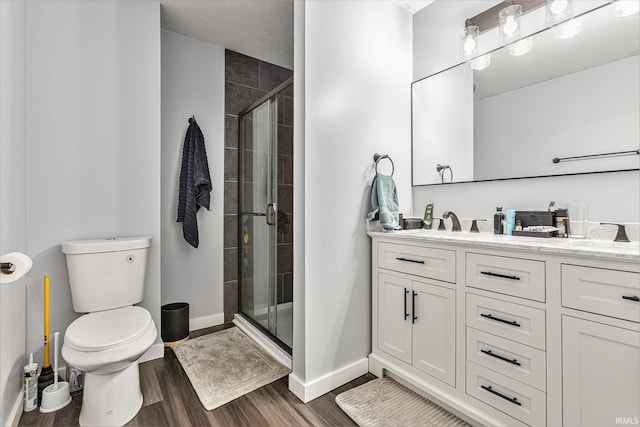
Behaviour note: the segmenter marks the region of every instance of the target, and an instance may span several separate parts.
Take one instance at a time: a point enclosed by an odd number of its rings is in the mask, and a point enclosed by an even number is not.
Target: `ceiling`
[[[161,10],[162,28],[219,46],[281,66],[293,69],[293,0],[160,0]],[[412,14],[416,13],[435,0],[391,0],[396,4]]]
[[[409,12],[409,13],[414,14],[416,13],[431,3],[436,0],[391,0],[396,4]]]
[[[293,0],[160,0],[162,28],[219,46],[293,70]]]

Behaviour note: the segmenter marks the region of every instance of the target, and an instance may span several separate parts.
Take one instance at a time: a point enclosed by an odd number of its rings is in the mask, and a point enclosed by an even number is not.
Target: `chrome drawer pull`
[[[410,262],[420,264],[425,264],[424,260],[415,260],[402,257],[396,257],[396,260],[401,261]]]
[[[488,271],[481,271],[481,274],[491,276],[503,278],[513,280],[520,280],[520,277],[513,275],[506,275],[492,272]]]
[[[623,299],[638,302],[640,301],[640,297],[633,295],[635,296],[622,296]]]
[[[521,325],[515,321],[512,321],[506,320],[492,316],[491,314],[487,314],[481,313],[480,316],[496,321],[518,327],[521,327]]]
[[[488,355],[499,359],[518,366],[521,366],[521,363],[518,362],[517,359],[509,359],[503,356],[498,355],[493,353],[492,352],[491,350],[487,350],[481,349],[480,351]]]
[[[511,398],[501,393],[494,390],[493,390],[491,386],[487,386],[481,385],[481,388],[485,389],[491,393],[496,395],[510,402],[519,406],[521,406],[521,403],[517,401],[516,397]]]

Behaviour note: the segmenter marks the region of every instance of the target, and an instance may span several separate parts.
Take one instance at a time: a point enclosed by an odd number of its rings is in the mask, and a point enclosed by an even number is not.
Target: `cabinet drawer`
[[[385,243],[380,242],[378,248],[378,267],[405,273],[448,282],[455,283],[455,251],[416,246],[412,246],[399,244]]]
[[[468,327],[466,327],[466,354],[468,360],[522,382],[543,391],[546,390],[546,352],[503,338]]]
[[[466,307],[466,325],[487,332],[543,350],[545,349],[546,334],[545,329],[545,311],[538,309],[471,294],[467,294]]]
[[[470,362],[466,362],[466,393],[491,406],[527,424],[537,426],[546,425],[546,393],[500,374]]]
[[[472,287],[543,302],[545,301],[545,262],[498,256],[467,253],[466,260],[466,285]]]
[[[562,265],[562,306],[619,318],[636,322],[640,322],[640,301],[636,300],[640,297],[640,277],[639,273],[570,265]]]

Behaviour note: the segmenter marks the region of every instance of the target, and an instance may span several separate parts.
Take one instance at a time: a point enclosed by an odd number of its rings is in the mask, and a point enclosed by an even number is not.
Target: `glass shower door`
[[[277,263],[276,241],[277,237],[277,137],[276,133],[277,113],[277,98],[270,98],[240,118],[239,177],[239,273],[240,311],[255,321],[272,334],[277,336],[277,291],[276,287]]]

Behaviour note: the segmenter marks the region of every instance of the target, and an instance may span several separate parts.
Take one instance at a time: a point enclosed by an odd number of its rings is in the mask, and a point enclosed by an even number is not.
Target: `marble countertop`
[[[478,233],[426,230],[402,230],[386,232],[374,231],[369,231],[368,235],[373,238],[391,238],[403,240],[407,242],[413,241],[450,243],[502,249],[528,250],[535,252],[553,254],[562,254],[587,257],[632,261],[640,261],[640,242],[635,241],[629,242],[615,242],[607,240],[591,239],[545,238],[518,236],[495,235],[491,233]]]

